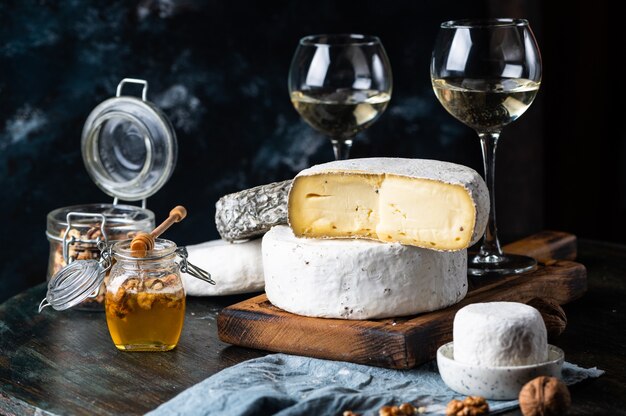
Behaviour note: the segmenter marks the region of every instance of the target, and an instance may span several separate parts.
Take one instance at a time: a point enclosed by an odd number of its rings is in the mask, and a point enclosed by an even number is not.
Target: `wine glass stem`
[[[332,138],[331,141],[336,160],[344,160],[349,158],[349,153],[352,146],[353,140],[351,139],[336,139]]]
[[[495,172],[496,150],[500,132],[480,133],[478,133],[481,143],[484,166],[485,180],[489,191],[490,205],[490,210],[488,218],[488,223],[484,235],[479,254],[480,257],[502,256],[502,252],[497,234],[495,194]]]

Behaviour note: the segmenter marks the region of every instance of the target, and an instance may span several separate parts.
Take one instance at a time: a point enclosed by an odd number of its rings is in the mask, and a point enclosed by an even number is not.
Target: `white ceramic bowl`
[[[441,346],[437,352],[437,363],[441,377],[449,388],[463,395],[476,395],[495,400],[504,400],[517,399],[521,388],[529,381],[539,376],[549,376],[561,378],[561,370],[564,360],[564,352],[557,347],[548,344],[548,358],[546,362],[531,365],[499,367],[482,367],[461,363],[453,359],[453,341]]]

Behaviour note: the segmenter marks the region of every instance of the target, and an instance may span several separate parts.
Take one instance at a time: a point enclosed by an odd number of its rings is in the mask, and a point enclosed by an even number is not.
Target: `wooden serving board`
[[[587,288],[586,270],[583,265],[572,261],[576,256],[576,237],[570,234],[552,231],[545,231],[503,247],[506,252],[533,256],[540,262],[537,270],[529,273],[499,278],[470,278],[469,292],[465,299],[457,304],[442,310],[401,318],[362,321],[305,317],[289,313],[273,306],[263,294],[223,309],[218,318],[218,334],[222,341],[236,345],[271,351],[399,369],[408,369],[433,359],[439,346],[452,340],[452,326],[455,312],[467,304],[492,301],[509,301],[526,302],[538,297],[561,304],[565,304],[582,296]]]

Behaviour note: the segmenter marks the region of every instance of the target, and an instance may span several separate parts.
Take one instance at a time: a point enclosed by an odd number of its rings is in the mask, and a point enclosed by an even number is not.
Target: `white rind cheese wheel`
[[[548,358],[547,334],[545,325],[540,313],[534,308],[525,304],[513,302],[490,302],[473,304],[464,307],[457,312],[455,316],[453,329],[454,355],[455,360],[466,364],[484,367],[517,366],[530,365],[545,362]]]
[[[262,291],[264,286],[261,246],[261,239],[251,240],[251,241],[232,243],[222,240],[215,240],[196,245],[187,246],[189,262],[209,272],[216,284],[212,285],[187,274],[181,273],[184,286],[188,295],[197,296],[227,295]]]
[[[297,175],[289,192],[289,222],[296,236],[314,238],[358,238],[394,242],[441,251],[452,251],[465,249],[478,241],[484,233],[489,211],[489,197],[486,185],[478,173],[471,168],[453,163],[431,160],[394,158],[365,158],[336,161],[314,166],[301,172]]]
[[[288,226],[275,226],[263,238],[262,248],[266,295],[272,304],[286,311],[304,316],[351,319],[356,320],[404,316],[440,309],[456,303],[465,297],[467,290],[467,255],[465,250],[454,252],[440,252],[394,243],[383,243],[374,241],[341,239],[327,240],[297,238]]]

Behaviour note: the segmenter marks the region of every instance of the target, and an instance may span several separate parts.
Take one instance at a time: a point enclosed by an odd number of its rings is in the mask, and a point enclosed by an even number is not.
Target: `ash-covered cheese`
[[[440,309],[458,302],[467,294],[467,256],[465,250],[453,252],[440,252],[394,243],[383,243],[375,241],[342,239],[325,240],[296,237],[288,226],[275,226],[263,238],[262,247],[266,294],[272,304],[291,313],[315,317],[354,319],[363,319],[405,316]]]
[[[288,180],[255,187],[221,197],[216,204],[215,224],[220,235],[224,240],[231,241],[242,240],[257,237],[262,235],[275,225],[287,223],[287,203],[288,193],[292,180]]]
[[[216,240],[194,245],[187,246],[189,262],[209,272],[216,284],[212,285],[182,272],[183,284],[188,295],[197,296],[227,295],[263,291],[264,283],[261,249],[261,239],[249,241],[232,243],[222,240]]]
[[[364,158],[330,162],[304,170],[296,176],[289,194],[289,222],[296,236],[316,238],[360,238],[399,243],[443,251],[451,251],[464,249],[477,242],[484,232],[489,211],[489,198],[486,185],[478,173],[469,167],[446,162],[431,160],[392,158]]]
[[[513,302],[491,302],[472,304],[464,307],[456,313],[453,326],[454,359],[459,362],[482,367],[530,365],[545,362],[548,357],[548,349],[546,328],[540,313],[534,308],[525,304]]]

